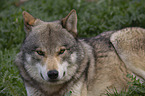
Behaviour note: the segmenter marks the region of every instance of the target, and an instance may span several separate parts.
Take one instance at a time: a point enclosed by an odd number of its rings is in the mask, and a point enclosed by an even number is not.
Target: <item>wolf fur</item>
[[[136,76],[144,81],[145,77],[145,29],[139,28],[128,28],[117,31],[111,31],[102,33],[96,37],[81,39],[78,38],[77,33],[77,18],[76,11],[72,10],[66,17],[60,20],[51,22],[45,22],[41,20],[34,17],[28,13],[24,11],[23,14],[25,29],[26,33],[26,37],[22,45],[21,49],[16,58],[15,62],[19,69],[20,73],[25,85],[28,96],[63,96],[71,91],[71,96],[101,96],[106,94],[108,92],[113,93],[114,89],[115,89],[119,92],[128,88],[127,82],[131,80],[125,76],[129,73]],[[50,79],[47,74],[51,70],[58,70],[58,77],[54,80]]]

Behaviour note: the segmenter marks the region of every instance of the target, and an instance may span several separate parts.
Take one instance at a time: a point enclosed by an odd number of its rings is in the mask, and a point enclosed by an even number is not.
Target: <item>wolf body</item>
[[[24,82],[28,96],[64,96],[69,93],[73,96],[100,96],[104,95],[108,92],[113,93],[114,89],[115,89],[119,92],[128,88],[127,82],[131,80],[125,76],[128,74],[132,74],[144,81],[145,77],[145,29],[139,28],[128,28],[117,31],[111,31],[102,33],[95,37],[83,39],[79,39],[77,36],[77,18],[76,11],[72,10],[66,17],[60,20],[52,22],[45,22],[39,19],[34,18],[33,16],[26,12],[23,12],[24,24],[25,25],[26,37],[22,45],[21,50],[18,54],[15,61],[19,69],[22,78]]]

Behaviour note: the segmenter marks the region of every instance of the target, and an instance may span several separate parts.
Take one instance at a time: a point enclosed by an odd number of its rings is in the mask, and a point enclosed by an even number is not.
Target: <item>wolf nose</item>
[[[50,79],[57,79],[58,75],[58,71],[56,70],[50,70],[50,72],[49,70],[47,74]]]

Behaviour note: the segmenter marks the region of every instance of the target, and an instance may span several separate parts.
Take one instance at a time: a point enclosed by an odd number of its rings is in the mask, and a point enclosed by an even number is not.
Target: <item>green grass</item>
[[[17,7],[13,4],[19,0],[1,0],[0,3],[0,96],[26,96],[26,91],[25,91],[23,83],[18,73],[18,71],[16,67],[13,62],[14,59],[16,55],[19,51],[20,46],[25,36],[25,34],[23,26],[22,11],[27,11],[31,13],[32,15],[45,21],[51,21],[60,19],[66,16],[71,10],[72,9],[76,9],[78,16],[78,33],[80,37],[86,37],[95,36],[102,32],[106,31],[115,30],[121,29],[127,27],[132,27],[136,26],[145,28],[145,0],[98,0],[97,3],[91,2],[85,2],[85,0],[30,0],[19,7]],[[131,91],[132,94],[127,96],[133,96],[132,93],[133,94],[141,94],[145,93],[144,90],[143,92],[145,86],[142,84],[138,83],[134,85],[134,83],[133,82],[133,86],[130,87],[129,91],[125,93],[120,93],[123,94],[127,94]],[[137,90],[135,89],[133,88],[137,88]],[[135,95],[138,96],[140,95]]]
[[[135,75],[135,77],[132,75],[129,74],[126,76],[132,80],[129,82],[128,83],[129,87],[127,91],[123,91],[119,93],[118,93],[116,89],[114,89],[114,94],[110,94],[108,90],[108,94],[106,95],[111,96],[145,96],[145,83],[141,83],[140,79],[137,79]]]
[[[15,48],[14,48],[10,50],[8,50],[6,49],[2,51],[0,51],[0,76],[1,77],[0,80],[0,96],[26,96],[25,93],[26,93],[21,79],[19,75],[17,74],[19,74],[17,68],[14,66],[13,61],[16,54],[17,53]]]

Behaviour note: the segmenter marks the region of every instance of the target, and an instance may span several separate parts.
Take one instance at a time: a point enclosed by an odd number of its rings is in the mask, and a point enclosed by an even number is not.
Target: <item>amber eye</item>
[[[45,53],[42,51],[36,51],[38,55],[39,54],[41,56],[45,56]]]
[[[61,49],[58,54],[59,55],[63,54],[65,51],[65,49]]]

